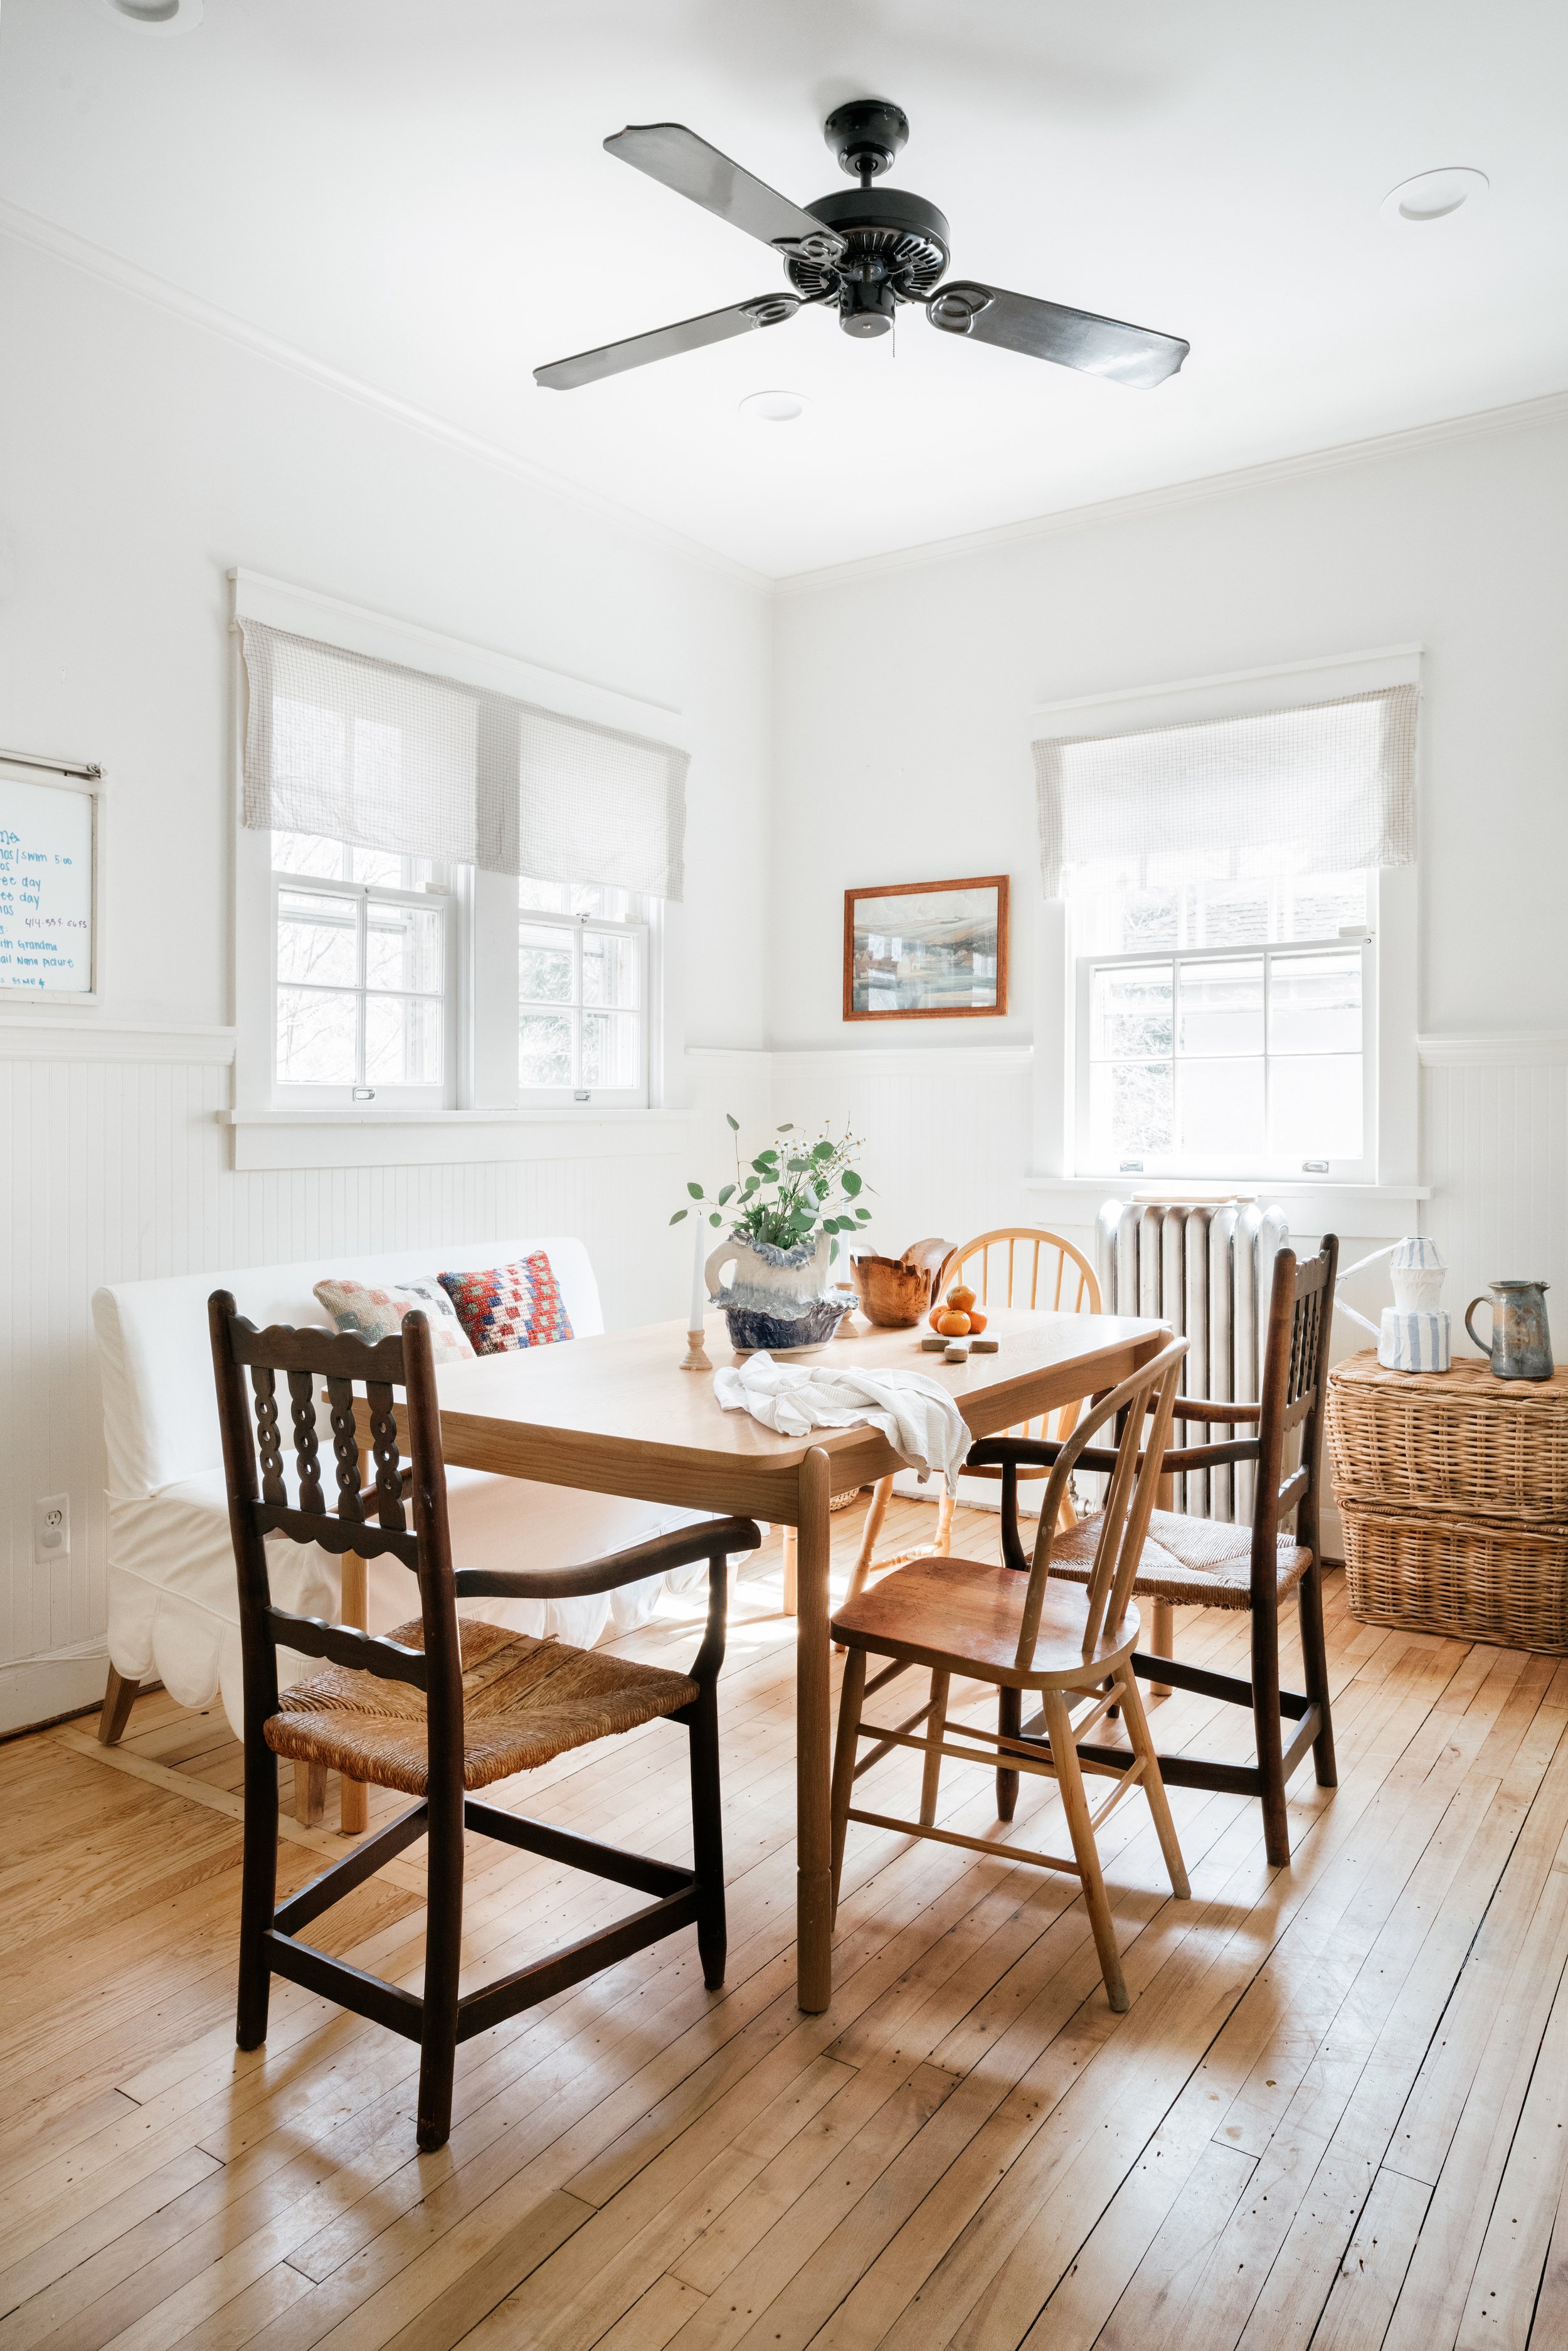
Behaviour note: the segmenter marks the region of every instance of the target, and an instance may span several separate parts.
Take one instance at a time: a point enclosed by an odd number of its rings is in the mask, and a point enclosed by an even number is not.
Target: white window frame
[[[1104,1196],[1107,1185],[1145,1190],[1165,1183],[1176,1192],[1256,1181],[1273,1197],[1306,1193],[1343,1202],[1377,1194],[1409,1202],[1427,1196],[1419,1182],[1417,1022],[1417,867],[1377,871],[1369,877],[1372,985],[1364,1019],[1364,1050],[1375,1070],[1363,1173],[1354,1178],[1301,1173],[1291,1177],[1216,1166],[1169,1176],[1089,1169],[1086,1114],[1080,1113],[1080,1073],[1087,1053],[1080,1042],[1078,947],[1069,901],[1043,901],[1036,913],[1036,1032],[1030,1191],[1061,1194],[1062,1214],[1069,1196]],[[1412,643],[1146,686],[1040,705],[1031,715],[1029,737],[1113,735],[1186,720],[1219,719],[1421,681],[1423,646]],[[1161,959],[1137,953],[1132,961]]]
[[[644,1107],[648,1102],[650,926],[642,899],[628,893],[627,916],[617,919],[586,911],[575,912],[517,907],[515,919],[519,935],[523,925],[558,930],[571,940],[577,987],[572,1004],[559,1008],[581,1013],[594,1009],[585,1004],[581,991],[581,945],[588,933],[611,934],[630,938],[635,945],[638,965],[639,1083],[632,1088],[585,1087],[577,1079],[566,1088],[526,1087],[521,1081],[519,1062],[517,1083],[519,1103],[528,1106],[554,1106],[565,1100],[622,1108]],[[544,1012],[559,1008],[542,1002],[531,1007],[523,1003],[518,982],[518,1019],[530,1008]],[[513,1040],[514,1061],[518,1060],[517,1038]]]
[[[1319,940],[1269,940],[1233,946],[1145,949],[1122,954],[1082,953],[1074,956],[1077,1175],[1112,1178],[1131,1176],[1142,1182],[1168,1176],[1184,1181],[1211,1177],[1242,1180],[1311,1177],[1321,1182],[1360,1185],[1375,1181],[1378,1088],[1377,941],[1375,926]],[[1356,1159],[1322,1155],[1310,1160],[1261,1151],[1229,1162],[1215,1155],[1189,1155],[1175,1150],[1136,1161],[1097,1161],[1092,1141],[1090,1027],[1093,976],[1100,970],[1225,962],[1263,962],[1264,1050],[1265,1085],[1265,1135],[1269,1067],[1278,1057],[1268,1049],[1270,981],[1274,964],[1302,956],[1359,949],[1362,987],[1363,1152]],[[1171,1061],[1180,1062],[1179,1033],[1173,1033]],[[1173,1001],[1173,1029],[1177,1019],[1178,983],[1176,1001]]]
[[[672,1116],[663,1106],[665,1068],[664,957],[664,910],[657,901],[643,904],[643,1085],[636,1090],[590,1090],[586,1102],[572,1090],[541,1090],[521,1096],[518,1082],[517,877],[460,868],[445,898],[448,1031],[440,1103],[430,1101],[434,1090],[377,1087],[372,1102],[353,1101],[346,1089],[276,1083],[277,920],[271,837],[242,824],[246,684],[237,626],[233,636],[235,1109],[225,1118],[237,1128],[283,1124],[321,1132],[320,1164],[377,1165],[386,1157],[388,1121],[430,1125],[482,1123]],[[507,694],[597,724],[689,747],[689,735],[677,709],[426,630],[246,569],[232,570],[233,613],[365,654]],[[332,1130],[364,1129],[361,1143],[326,1141]],[[423,1160],[448,1148],[432,1137],[414,1155]],[[497,1133],[481,1155],[505,1156],[508,1148]],[[236,1146],[236,1165],[265,1162]],[[273,1156],[264,1164],[305,1164]]]
[[[460,1058],[458,970],[469,946],[465,892],[448,878],[414,887],[343,880],[283,871],[271,862],[271,833],[264,836],[268,845],[272,913],[270,929],[272,972],[271,1101],[278,1108],[351,1111],[359,1103],[427,1112],[457,1106]],[[394,1085],[366,1079],[362,1066],[363,1011],[360,1017],[361,1071],[350,1087],[285,1081],[277,1064],[277,998],[280,987],[303,984],[281,980],[278,973],[279,896],[284,892],[357,901],[357,954],[360,971],[365,971],[368,915],[374,904],[439,907],[443,916],[442,1080],[431,1086]],[[366,1000],[374,991],[357,982],[350,992]]]

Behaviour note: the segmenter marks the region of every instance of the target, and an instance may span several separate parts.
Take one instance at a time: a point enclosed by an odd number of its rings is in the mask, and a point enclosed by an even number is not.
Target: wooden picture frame
[[[845,1021],[1005,1017],[1008,1006],[1009,876],[1002,874],[850,889],[844,893],[842,1017]],[[946,897],[955,901],[948,909],[926,904],[908,910],[909,930],[883,936],[909,938],[917,957],[924,947],[930,967],[912,973],[889,968],[889,956],[876,957],[870,942],[877,935],[858,910],[874,902],[898,899],[929,901]],[[964,933],[972,927],[983,937],[989,919],[993,922],[994,973],[982,972],[968,980],[969,1002],[956,1000],[966,992],[962,966]],[[964,903],[993,893],[994,916],[983,906]],[[988,980],[993,1001],[972,1001]],[[915,994],[920,1001],[873,1001],[873,997],[907,998]],[[885,984],[874,984],[880,967]]]

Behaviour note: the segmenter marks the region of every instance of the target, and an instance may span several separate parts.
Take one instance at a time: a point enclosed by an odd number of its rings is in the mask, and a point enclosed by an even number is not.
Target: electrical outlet
[[[60,1494],[37,1499],[34,1506],[34,1560],[36,1564],[51,1564],[68,1558],[70,1547],[68,1495]]]

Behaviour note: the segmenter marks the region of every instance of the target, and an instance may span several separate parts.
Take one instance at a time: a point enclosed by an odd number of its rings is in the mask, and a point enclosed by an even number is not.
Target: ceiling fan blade
[[[1179,370],[1191,347],[1186,340],[1154,330],[970,281],[953,281],[930,296],[926,312],[932,323],[940,329],[1138,388],[1152,388]]]
[[[535,381],[543,388],[571,389],[605,377],[728,339],[791,318],[801,306],[799,297],[781,293],[762,296],[535,369]]]
[[[683,124],[661,123],[626,128],[603,141],[605,150],[788,256],[829,260],[844,250],[843,240],[808,213],[754,177]]]

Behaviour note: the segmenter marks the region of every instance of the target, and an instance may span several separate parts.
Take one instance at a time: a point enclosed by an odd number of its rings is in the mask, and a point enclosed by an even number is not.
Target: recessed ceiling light
[[[190,29],[202,21],[204,0],[101,0],[101,5],[121,23],[140,31],[164,34]]]
[[[774,389],[757,392],[742,399],[739,404],[739,413],[753,421],[780,423],[794,421],[801,415],[806,405],[803,396],[789,391]]]
[[[1427,224],[1447,218],[1483,194],[1490,185],[1487,175],[1477,168],[1455,166],[1422,172],[1396,186],[1383,200],[1382,211],[1385,219],[1406,224]]]

